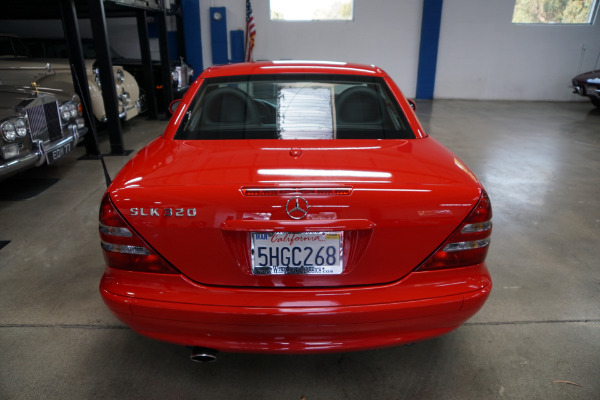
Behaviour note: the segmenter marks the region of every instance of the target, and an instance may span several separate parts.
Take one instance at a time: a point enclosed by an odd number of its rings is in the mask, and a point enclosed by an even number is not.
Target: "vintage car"
[[[40,91],[54,94],[60,97],[72,97],[76,92],[68,59],[39,59],[31,58],[27,48],[17,36],[2,34],[0,38],[0,84],[9,85],[16,85],[23,82],[36,82]],[[144,100],[140,96],[139,87],[133,76],[119,66],[113,66],[116,91],[118,97],[119,117],[123,120],[128,120],[138,115],[144,106]],[[98,72],[94,60],[86,60],[87,83],[89,87],[93,113],[98,121],[107,121]]]
[[[416,342],[441,335],[460,326],[483,306],[493,286],[485,261],[490,242],[492,210],[489,197],[473,173],[459,158],[426,133],[405,97],[388,75],[378,67],[334,62],[273,61],[210,67],[199,76],[179,105],[163,135],[141,150],[118,174],[103,196],[99,216],[99,231],[106,268],[100,283],[101,296],[114,315],[134,330],[149,337],[191,347],[193,361],[215,360],[215,351],[290,353],[306,353],[359,350]]]
[[[68,54],[67,44],[64,38],[35,38],[27,37],[22,39],[32,56],[36,58],[66,58]],[[174,99],[178,99],[182,97],[188,89],[193,79],[194,71],[182,58],[178,61],[170,60],[170,84],[172,87]],[[143,87],[144,77],[142,59],[128,58],[123,56],[111,48],[112,62],[115,65],[119,65],[132,75],[141,87]],[[164,96],[164,85],[161,65],[159,61],[152,61],[153,78],[155,86],[157,104],[161,105],[165,103]],[[84,38],[82,42],[83,54],[86,59],[96,59],[96,50],[92,39]]]
[[[70,100],[60,102],[55,95],[37,92],[34,86],[26,93],[21,85],[15,87],[0,85],[0,180],[4,179],[15,173],[19,172],[34,166],[53,163],[73,150],[79,138],[83,136],[87,131],[84,121],[81,117],[79,100],[77,95]]]
[[[572,79],[572,83],[573,93],[588,97],[591,101],[596,107],[600,108],[600,70],[594,70],[581,74],[577,76]]]

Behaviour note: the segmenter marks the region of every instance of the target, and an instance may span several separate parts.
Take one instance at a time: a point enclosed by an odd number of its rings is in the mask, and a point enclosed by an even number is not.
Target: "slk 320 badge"
[[[160,216],[169,217],[196,217],[196,208],[130,208],[130,216],[139,216],[162,217]]]

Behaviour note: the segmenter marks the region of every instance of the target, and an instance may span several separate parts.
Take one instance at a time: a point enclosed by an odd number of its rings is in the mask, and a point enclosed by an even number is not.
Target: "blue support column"
[[[227,64],[229,60],[228,57],[228,43],[227,32],[226,11],[226,7],[210,7],[211,33],[212,64],[216,65]]]
[[[244,62],[244,30],[231,30],[230,33],[231,55],[231,63],[239,63]]]
[[[182,10],[184,30],[186,61],[194,70],[194,79],[203,71],[202,43],[200,17],[200,4],[199,0],[182,0]]]
[[[177,32],[175,31],[167,31],[167,39],[169,51],[169,60],[179,60],[180,54],[179,56],[178,47]]]
[[[420,99],[433,99],[434,93],[439,40],[443,0],[424,0],[422,19],[420,48],[418,70],[416,98]]]

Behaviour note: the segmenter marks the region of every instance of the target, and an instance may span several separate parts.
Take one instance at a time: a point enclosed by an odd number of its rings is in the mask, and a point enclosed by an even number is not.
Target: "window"
[[[305,0],[301,1],[279,0],[270,0],[270,14],[271,20],[303,21],[322,20],[337,20],[348,21],[353,19],[353,0]]]
[[[238,76],[207,79],[190,105],[175,139],[187,140],[266,139],[409,139],[415,137],[405,117],[383,79],[370,77],[354,77],[342,75],[297,74]]]
[[[594,16],[594,12],[597,7],[598,0],[516,0],[512,22],[526,24],[591,24]]]

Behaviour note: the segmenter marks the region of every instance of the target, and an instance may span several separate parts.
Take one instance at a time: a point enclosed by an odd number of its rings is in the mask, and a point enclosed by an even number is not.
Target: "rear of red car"
[[[380,69],[356,65],[255,63],[207,70],[194,85],[175,114],[164,136],[147,145],[118,175],[103,198],[100,214],[100,235],[107,266],[100,288],[104,301],[118,318],[140,333],[163,341],[220,350],[258,352],[316,352],[357,350],[419,341],[451,331],[477,312],[489,295],[491,280],[484,262],[491,233],[491,206],[484,189],[465,165],[431,137],[426,136],[399,90]]]

